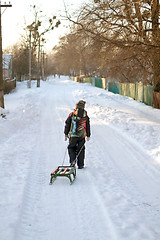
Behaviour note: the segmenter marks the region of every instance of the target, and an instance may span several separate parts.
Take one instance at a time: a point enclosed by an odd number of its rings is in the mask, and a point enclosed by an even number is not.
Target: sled
[[[64,160],[63,161],[62,166],[58,166],[50,175],[51,175],[50,180],[50,184],[51,184],[55,181],[57,177],[66,177],[70,180],[70,184],[72,184],[74,181],[76,177],[76,165],[75,167],[77,159],[83,148],[85,143],[83,145],[76,156],[75,160],[74,160],[70,166],[63,166]],[[65,160],[65,155],[64,158]],[[66,149],[67,151],[67,148]],[[65,153],[66,155],[66,152]]]
[[[74,181],[76,177],[76,167],[74,166],[59,166],[49,175],[51,175],[50,180],[50,184],[51,184],[55,181],[57,177],[66,177],[70,180],[70,184],[72,184]]]

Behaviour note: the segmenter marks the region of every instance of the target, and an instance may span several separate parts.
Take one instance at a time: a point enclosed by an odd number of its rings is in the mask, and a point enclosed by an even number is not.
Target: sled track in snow
[[[44,217],[47,213],[47,209],[44,208],[44,203],[42,198],[41,200],[42,193],[43,191],[46,187],[46,182],[47,174],[45,170],[45,166],[41,160],[43,158],[35,156],[34,157],[31,161],[31,164],[29,170],[29,174],[26,181],[26,185],[24,191],[23,201],[21,207],[22,211],[20,216],[18,228],[16,232],[15,240],[19,240],[24,239],[24,240],[37,239],[37,231],[41,233],[42,239],[46,239],[45,238],[47,231],[47,224],[45,224],[45,226],[43,221]],[[46,221],[47,217],[45,220]]]
[[[28,171],[28,176],[26,180],[26,184],[25,186],[20,218],[17,227],[14,240],[31,240],[36,239],[40,232],[41,239],[44,240],[47,235],[48,230],[47,217],[48,213],[47,202],[47,193],[48,189],[46,184],[47,184],[49,179],[48,176],[48,172],[46,168],[46,161],[45,163],[46,156],[45,147],[46,136],[50,137],[48,129],[44,129],[41,125],[44,120],[44,116],[41,112],[40,117],[43,117],[40,121],[40,125],[37,125],[39,129],[39,132],[36,137],[37,144],[32,157],[30,160],[30,167]],[[44,191],[46,195],[46,204],[44,201]],[[42,98],[45,104],[45,97]],[[45,219],[45,224],[43,223]]]

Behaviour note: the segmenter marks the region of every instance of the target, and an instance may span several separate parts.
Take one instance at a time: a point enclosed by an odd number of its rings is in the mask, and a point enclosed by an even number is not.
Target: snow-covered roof
[[[3,54],[3,69],[9,69],[10,64],[12,56],[14,55],[11,54]]]

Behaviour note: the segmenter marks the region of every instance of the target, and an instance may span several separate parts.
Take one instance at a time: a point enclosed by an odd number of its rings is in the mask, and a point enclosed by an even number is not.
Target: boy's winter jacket
[[[76,108],[78,109],[73,109],[75,110],[71,113],[69,115],[66,121],[65,122],[65,127],[64,134],[68,136],[69,133],[70,137],[82,137],[80,138],[90,137],[90,120],[87,114],[87,111],[83,109],[79,108],[81,109]]]

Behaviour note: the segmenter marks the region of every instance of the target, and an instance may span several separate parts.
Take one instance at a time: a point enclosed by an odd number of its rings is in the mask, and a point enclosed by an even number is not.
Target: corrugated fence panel
[[[95,77],[93,77],[92,80],[92,85],[95,86]]]
[[[112,82],[108,82],[108,91],[112,92]]]
[[[121,86],[121,93],[123,96],[127,96],[127,83],[122,83]]]
[[[130,83],[127,83],[126,96],[130,97],[131,93],[130,92]]]
[[[121,94],[121,84],[116,82],[108,82],[108,91],[112,92],[116,94]]]
[[[118,94],[121,94],[122,96],[122,83],[116,82],[116,87],[118,90]]]
[[[83,78],[83,82],[86,83],[91,83],[91,78]]]
[[[144,88],[143,83],[136,83],[136,92],[135,99],[141,102],[143,102],[144,98]]]
[[[152,106],[153,100],[153,86],[144,86],[144,103],[150,106]]]
[[[100,78],[95,78],[95,86],[101,88],[102,88],[102,79]]]
[[[106,78],[102,78],[102,88],[105,89],[106,89]]]
[[[134,99],[135,99],[136,93],[136,85],[134,83],[130,83],[128,84],[129,86],[128,85],[129,91],[129,97],[133,98]]]

